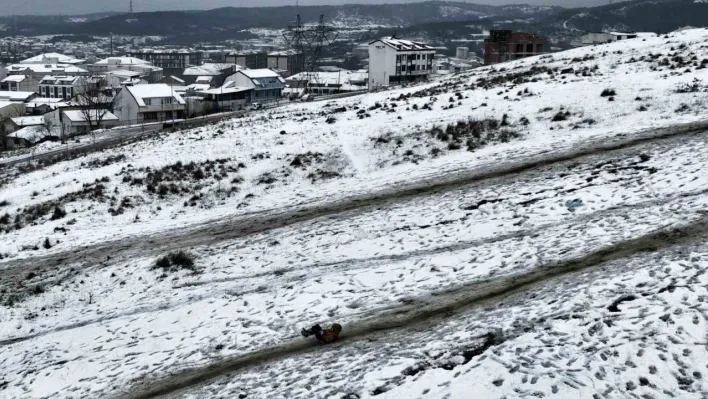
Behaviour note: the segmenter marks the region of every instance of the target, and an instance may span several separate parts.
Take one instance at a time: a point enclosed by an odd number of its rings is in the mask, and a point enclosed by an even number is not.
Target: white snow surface
[[[104,397],[128,390],[132,382],[299,340],[299,328],[317,322],[352,326],[405,303],[436,302],[430,295],[472,283],[537,270],[660,230],[687,225],[705,218],[708,157],[706,133],[640,145],[612,155],[601,154],[445,191],[394,200],[371,207],[193,248],[198,273],[154,271],[155,257],[132,253],[123,258],[74,265],[76,272],[59,279],[28,275],[24,285],[43,287],[32,296],[0,304],[0,397]],[[1,235],[0,253],[11,261],[139,235],[162,234],[270,211],[275,213],[410,183],[572,150],[581,146],[626,139],[643,130],[705,120],[708,30],[697,29],[531,58],[451,76],[427,84],[324,103],[295,104],[206,127],[173,133],[23,173],[10,174],[0,181],[0,212],[13,219],[32,206],[58,202],[68,215],[53,219],[51,212]],[[510,295],[506,300],[467,309],[436,323],[384,333],[371,340],[347,342],[241,371],[179,395],[204,398],[273,397],[411,398],[635,397],[705,397],[708,261],[704,236],[683,244],[632,255]],[[458,149],[428,133],[433,128],[492,118],[507,121],[505,128],[520,134],[473,149]],[[502,331],[505,341],[468,360],[465,356],[491,331]],[[166,177],[192,163],[196,165],[179,178],[147,187],[158,171]],[[76,194],[101,185],[100,195]],[[582,205],[572,210],[567,203],[577,199]],[[624,297],[618,311],[609,305]]]

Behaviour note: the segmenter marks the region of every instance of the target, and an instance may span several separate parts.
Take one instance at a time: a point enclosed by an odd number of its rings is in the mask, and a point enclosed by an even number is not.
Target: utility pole
[[[131,13],[135,12],[134,11],[133,6],[133,0],[130,0],[129,11]]]

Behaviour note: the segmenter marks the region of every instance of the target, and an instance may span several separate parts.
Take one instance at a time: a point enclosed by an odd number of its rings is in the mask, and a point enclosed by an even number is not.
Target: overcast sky
[[[2,14],[11,15],[82,14],[107,11],[128,11],[130,0],[0,0],[0,7]],[[144,11],[195,9],[207,9],[228,6],[242,7],[295,5],[295,0],[133,0],[135,12]],[[587,6],[603,4],[607,4],[608,0],[480,0],[478,1],[468,1],[483,4],[508,4],[517,3],[558,5],[569,7]],[[367,3],[371,4],[382,3],[398,3],[419,1],[421,0],[300,0],[300,5]]]

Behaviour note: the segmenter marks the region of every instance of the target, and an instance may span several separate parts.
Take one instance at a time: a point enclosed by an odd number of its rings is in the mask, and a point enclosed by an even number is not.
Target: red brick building
[[[518,32],[513,32],[510,30],[491,30],[489,36],[485,41],[484,61],[486,65],[494,64],[541,54],[544,52],[545,40],[539,36],[533,34]]]

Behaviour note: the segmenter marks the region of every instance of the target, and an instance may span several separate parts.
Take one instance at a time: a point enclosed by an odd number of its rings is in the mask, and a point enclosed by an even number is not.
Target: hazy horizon
[[[130,0],[25,0],[21,2],[13,2],[3,6],[4,15],[74,15],[107,12],[128,12]],[[256,2],[249,0],[203,0],[198,3],[192,0],[133,0],[133,7],[135,12],[165,11],[172,10],[200,10],[224,7],[261,7],[294,6],[296,0],[263,0]],[[493,5],[518,4],[545,5],[551,5],[567,7],[575,7],[594,6],[608,4],[608,0],[524,0],[518,1],[496,0],[482,0],[480,1],[460,1],[462,2]],[[421,2],[426,0],[299,0],[300,6],[317,5],[368,4],[389,4]]]

